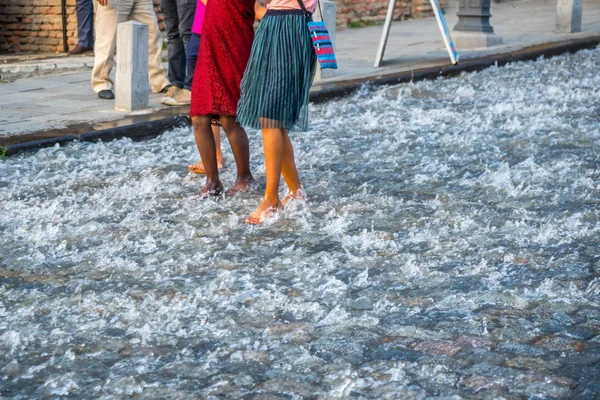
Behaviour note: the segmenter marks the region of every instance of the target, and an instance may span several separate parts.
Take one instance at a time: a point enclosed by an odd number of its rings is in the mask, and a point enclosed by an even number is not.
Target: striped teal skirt
[[[256,129],[267,128],[279,128],[306,131],[308,127],[308,114],[309,92],[315,74],[316,58],[303,13],[299,10],[268,10],[261,22],[255,36],[250,57],[241,84],[241,95],[237,110],[237,120],[244,127]]]

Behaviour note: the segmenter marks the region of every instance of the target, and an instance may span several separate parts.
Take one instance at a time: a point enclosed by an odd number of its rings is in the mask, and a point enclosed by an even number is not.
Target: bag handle
[[[308,12],[302,0],[297,0],[301,8],[304,13],[307,20],[307,21],[311,21],[312,19],[312,14]],[[319,7],[319,12],[321,16],[322,19],[323,17],[323,15],[320,4],[320,1],[317,1],[318,9]]]
[[[305,17],[307,21],[311,21],[312,20],[312,16],[311,13],[309,13],[304,4],[302,0],[297,0],[301,8],[305,15]]]

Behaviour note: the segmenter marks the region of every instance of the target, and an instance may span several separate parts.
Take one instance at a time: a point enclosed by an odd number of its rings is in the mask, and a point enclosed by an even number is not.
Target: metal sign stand
[[[383,59],[387,42],[389,36],[390,28],[392,23],[395,7],[398,0],[389,0],[388,8],[385,22],[377,54],[374,65],[375,69],[379,67]]]
[[[438,23],[442,37],[452,63],[453,64],[458,64],[459,56],[453,42],[443,14],[437,0],[430,0],[431,5]],[[378,68],[382,62],[386,47],[397,1],[398,0],[389,0],[388,8],[383,31],[377,55],[375,60],[374,67]]]

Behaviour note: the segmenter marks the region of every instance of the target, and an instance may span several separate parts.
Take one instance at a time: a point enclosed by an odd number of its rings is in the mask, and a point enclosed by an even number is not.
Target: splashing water
[[[600,158],[600,48],[545,60],[513,64],[455,78],[360,90],[355,95],[311,107],[311,132],[293,134],[297,162],[311,201],[293,203],[279,216],[256,228],[242,223],[260,201],[260,190],[233,198],[202,200],[196,197],[204,179],[187,174],[187,165],[198,160],[190,129],[175,129],[154,140],[135,142],[126,139],[102,144],[77,143],[13,157],[0,161],[0,396],[108,398],[134,396],[148,398],[270,398],[418,398],[592,398],[600,396]],[[265,184],[260,134],[250,131],[254,173]],[[227,185],[233,183],[235,171],[231,155],[222,178]]]

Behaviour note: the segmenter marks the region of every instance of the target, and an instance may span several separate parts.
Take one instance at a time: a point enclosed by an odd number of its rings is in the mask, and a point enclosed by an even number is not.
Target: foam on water
[[[296,202],[262,226],[250,227],[242,223],[260,200],[260,190],[232,198],[198,199],[203,179],[187,173],[187,165],[198,160],[190,128],[176,129],[144,142],[75,143],[0,160],[0,395],[20,397],[143,398],[231,398],[276,395],[289,398],[429,398],[555,398],[600,396],[600,286],[598,279],[600,268],[600,90],[600,48],[535,62],[518,63],[447,79],[376,88],[364,87],[352,96],[311,107],[311,132],[292,134],[298,167],[311,200]],[[253,170],[264,188],[264,169],[259,132],[249,131]],[[231,185],[236,170],[227,148],[223,182]]]

